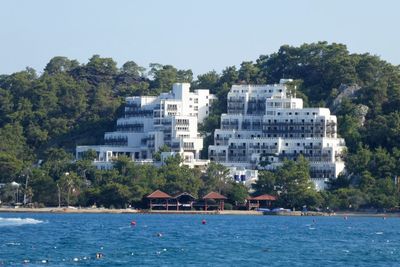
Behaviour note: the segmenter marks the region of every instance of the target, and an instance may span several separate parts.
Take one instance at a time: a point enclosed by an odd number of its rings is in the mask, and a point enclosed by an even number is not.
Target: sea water
[[[98,214],[31,214],[1,213],[0,218],[0,266],[152,266],[331,266],[400,266],[400,218],[384,218],[349,217],[347,220],[341,217],[291,217],[269,216],[192,215]],[[96,254],[102,254],[101,258],[96,258]],[[132,221],[136,222],[136,226],[131,226]]]

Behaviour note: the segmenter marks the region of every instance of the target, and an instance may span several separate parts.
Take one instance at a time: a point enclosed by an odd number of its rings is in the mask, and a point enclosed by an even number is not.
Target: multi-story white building
[[[203,164],[199,159],[199,154],[203,147],[203,139],[199,134],[197,130],[198,122],[202,122],[208,115],[210,106],[215,97],[214,95],[210,94],[208,89],[201,89],[190,92],[190,84],[186,83],[177,83],[173,85],[172,92],[164,93],[159,96],[126,97],[125,116],[117,120],[116,132],[108,132],[104,134],[105,145],[91,146],[78,146],[76,149],[76,158],[80,159],[85,151],[91,149],[97,151],[97,156],[94,162],[98,168],[107,169],[112,167],[112,160],[120,155],[126,155],[134,161],[143,162],[152,162],[154,153],[158,151],[161,146],[166,145],[171,148],[172,152],[180,153],[184,157],[184,161],[190,165]]]
[[[300,154],[309,160],[312,180],[316,184],[316,188],[320,190],[325,188],[329,179],[335,179],[344,169],[344,163],[342,159],[342,154],[346,144],[343,139],[337,137],[337,116],[331,115],[329,108],[304,108],[302,99],[289,96],[286,81],[282,79],[280,84],[266,85],[234,85],[228,94],[227,105],[227,114],[222,114],[220,129],[215,130],[214,137],[214,145],[209,147],[209,159],[219,162],[228,167],[251,169],[256,169],[263,165],[267,169],[273,169],[282,164],[284,159],[296,159]],[[240,179],[251,179],[254,177],[244,177]]]

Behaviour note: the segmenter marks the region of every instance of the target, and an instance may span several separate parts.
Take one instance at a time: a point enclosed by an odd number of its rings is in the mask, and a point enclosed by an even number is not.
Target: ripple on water
[[[396,249],[400,244],[400,232],[396,231],[398,220],[387,220],[383,226],[382,221],[371,218],[352,218],[351,222],[336,217],[318,218],[318,224],[310,223],[310,219],[301,217],[245,216],[162,215],[134,215],[138,225],[132,229],[131,225],[132,215],[101,214],[28,214],[26,219],[21,216],[20,220],[2,220],[6,221],[18,221],[29,219],[46,223],[36,223],[37,225],[22,224],[16,231],[0,229],[1,238],[4,248],[0,248],[0,259],[5,266],[21,264],[28,260],[27,265],[36,265],[40,266],[44,264],[58,266],[80,265],[91,266],[131,266],[135,265],[168,266],[186,265],[205,266],[310,266],[314,264],[332,266],[356,265],[369,266],[396,266],[399,253]],[[105,255],[103,259],[95,259],[98,251]],[[199,226],[201,219],[206,219],[208,224]],[[16,219],[11,213],[9,219]],[[156,233],[162,233],[161,239]],[[8,219],[5,213],[3,219]],[[371,241],[372,236],[376,241]]]

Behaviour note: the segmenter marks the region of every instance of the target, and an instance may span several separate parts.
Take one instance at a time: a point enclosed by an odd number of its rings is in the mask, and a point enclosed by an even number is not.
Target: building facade
[[[331,115],[329,108],[304,108],[302,99],[290,96],[286,83],[291,80],[282,80],[279,84],[267,85],[234,85],[228,94],[227,103],[227,114],[222,114],[220,128],[214,131],[214,145],[210,146],[208,151],[209,159],[219,162],[227,167],[232,168],[256,169],[263,165],[265,169],[273,169],[282,164],[284,159],[295,160],[300,154],[310,161],[311,177],[318,190],[324,189],[330,179],[335,179],[344,169],[344,163],[342,157],[345,147],[345,143],[343,139],[337,137],[337,116]],[[254,179],[254,177],[243,177],[247,179]]]
[[[210,94],[208,89],[200,89],[190,92],[190,83],[175,83],[171,92],[162,94],[158,96],[127,97],[124,112],[124,117],[117,120],[116,131],[105,133],[104,138],[105,144],[93,146],[78,146],[76,149],[76,158],[80,159],[86,151],[91,149],[97,152],[97,156],[94,162],[97,167],[103,169],[111,168],[113,159],[121,155],[129,156],[133,161],[142,162],[153,162],[153,155],[164,145],[170,147],[172,152],[179,153],[183,156],[184,161],[190,165],[202,164],[199,155],[203,147],[203,139],[197,131],[198,123],[200,123],[208,116],[211,103],[215,99],[214,95]]]

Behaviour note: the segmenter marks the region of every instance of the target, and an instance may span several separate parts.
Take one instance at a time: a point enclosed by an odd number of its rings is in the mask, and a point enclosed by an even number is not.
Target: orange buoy
[[[132,225],[130,226],[136,226],[136,221],[132,220],[130,224]]]
[[[206,220],[204,218],[202,221],[203,226],[204,225],[206,224]]]

